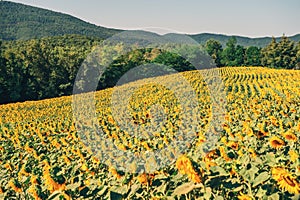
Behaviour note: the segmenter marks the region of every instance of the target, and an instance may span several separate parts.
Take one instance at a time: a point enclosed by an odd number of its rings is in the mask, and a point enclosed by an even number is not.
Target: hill
[[[264,47],[271,42],[272,37],[268,37],[252,38],[240,36],[235,36],[237,40],[237,44],[247,47],[247,46],[251,46]],[[205,44],[207,40],[212,39],[214,39],[220,41],[223,46],[224,47],[231,36],[222,34],[204,33],[199,33],[201,34],[188,35],[191,37],[195,40],[201,44]],[[288,38],[296,42],[300,41],[300,34],[297,34]],[[276,40],[280,40],[281,37],[276,37],[275,36]]]
[[[68,34],[75,34],[96,37],[103,39],[111,36],[116,33],[120,32],[121,30],[107,28],[95,25],[84,21],[73,16],[49,10],[12,2],[6,1],[0,1],[0,39],[5,40],[11,40],[40,38],[44,37],[65,35]],[[212,39],[219,40],[224,47],[231,36],[222,34],[206,33],[201,33],[197,34],[188,35],[201,44],[205,44],[206,40]],[[253,46],[264,47],[271,41],[271,37],[252,38],[240,36],[235,36],[237,39],[237,43],[243,46]],[[300,34],[289,37],[292,40],[297,42],[300,41]],[[145,36],[141,40],[147,40],[147,37],[152,37],[150,33],[147,35],[145,31]],[[277,37],[278,41],[281,38]]]
[[[104,38],[110,37],[112,35],[119,32],[121,30],[111,29],[94,25],[86,22],[70,15],[65,14],[44,9],[12,2],[4,1],[0,1],[0,39],[5,40],[29,39],[36,38],[40,38],[48,36],[56,36],[68,34],[76,34]]]

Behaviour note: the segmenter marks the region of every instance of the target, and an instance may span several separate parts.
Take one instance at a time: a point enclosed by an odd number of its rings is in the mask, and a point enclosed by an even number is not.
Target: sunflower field
[[[142,84],[144,79],[121,86],[129,91],[134,90],[127,106],[119,110],[118,117],[126,116],[124,112],[129,112],[130,127],[123,128],[119,126],[111,108],[111,100],[114,88],[95,92],[97,123],[108,139],[122,152],[131,152],[135,154],[167,148],[171,145],[179,129],[184,131],[186,127],[181,118],[185,115],[184,104],[189,101],[179,101],[173,91],[158,83],[178,84],[178,76],[182,76],[187,80],[197,96],[198,106],[190,121],[199,122],[192,133],[194,140],[186,144],[187,148],[182,154],[174,156],[171,151],[167,156],[175,161],[163,165],[151,173],[132,173],[117,167],[113,163],[103,162],[81,138],[78,131],[82,130],[74,120],[71,96],[29,102],[0,105],[0,199],[154,199],[237,199],[241,200],[260,199],[300,199],[300,147],[299,143],[300,129],[300,71],[291,70],[271,69],[260,67],[227,67],[219,69],[202,70],[209,77],[204,80],[198,71],[192,71],[152,78],[153,83]],[[218,72],[224,86],[220,94],[224,94],[224,99],[220,95],[220,101],[224,103],[224,116],[218,130],[213,129],[210,124],[213,120],[214,105],[207,84],[215,78],[212,72]],[[157,124],[158,130],[153,132],[143,128],[152,123]],[[149,136],[141,138],[132,136],[131,131]],[[208,147],[212,135],[216,135],[216,140]],[[185,91],[185,87],[179,87],[181,92]],[[157,120],[161,115],[164,122]],[[89,125],[89,120],[81,123]]]

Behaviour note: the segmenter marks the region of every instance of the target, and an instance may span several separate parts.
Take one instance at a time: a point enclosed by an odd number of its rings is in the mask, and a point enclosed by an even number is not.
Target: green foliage
[[[227,42],[230,38],[231,36],[221,34],[205,33],[199,33],[201,34],[189,35],[191,37],[199,43],[203,45],[205,45],[208,40],[210,40],[210,39],[219,41],[223,47],[225,47]],[[247,47],[254,46],[262,48],[266,46],[271,42],[272,38],[270,37],[252,38],[240,36],[235,36],[237,43],[238,44],[242,46]],[[300,41],[300,34],[299,34],[289,37],[289,39],[296,42]],[[277,40],[281,39],[279,38],[281,37],[276,37]]]
[[[94,38],[75,35],[68,35],[23,41],[17,41],[5,42],[5,49],[3,53],[3,65],[1,65],[0,81],[1,87],[0,93],[1,97],[0,103],[4,103],[31,100],[35,100],[63,96],[72,94],[75,80],[79,68],[91,50],[97,45],[100,40]],[[208,66],[204,62],[203,64],[200,56],[201,48],[197,46],[189,51],[183,47],[178,48],[178,53],[165,50],[155,49],[140,49],[129,51],[129,53],[125,53],[125,47],[121,43],[114,45],[108,45],[103,47],[102,51],[99,52],[102,64],[108,66],[100,78],[99,84],[97,89],[102,89],[115,86],[122,76],[124,83],[133,81],[137,79],[146,78],[162,75],[166,72],[169,72],[171,68],[176,71],[180,72],[196,69],[186,59],[194,60],[199,65]],[[163,68],[160,73],[152,69],[152,71],[147,70],[133,76],[123,76],[132,68],[151,63]],[[100,73],[95,69],[83,65],[83,69],[89,74]],[[186,52],[188,58],[183,58],[179,55],[179,51]],[[84,80],[84,85],[89,86],[88,82],[92,82],[94,80]],[[87,91],[93,90],[93,88],[82,88],[82,90]],[[104,58],[113,57],[112,63]]]
[[[244,63],[244,47],[237,45],[237,41],[235,37],[231,37],[228,41],[226,45],[227,46],[222,53],[222,65],[225,66],[242,66]]]
[[[296,55],[297,59],[297,64],[296,68],[299,69],[300,69],[300,43],[299,41],[296,47],[297,53]]]
[[[6,70],[5,66],[5,62],[6,62],[3,55],[3,51],[4,45],[3,47],[2,42],[0,39],[0,93],[1,97],[4,92],[4,88],[6,87],[6,81],[4,76],[2,75],[4,75]]]
[[[223,50],[222,46],[220,42],[216,40],[211,39],[207,41],[205,45],[205,48],[208,54],[211,56],[215,63],[217,67],[218,67],[222,66],[221,61],[221,55]]]
[[[173,71],[181,72],[186,71],[195,70],[195,67],[184,58],[178,55],[177,53],[159,49],[155,48],[150,48],[146,49],[138,49],[130,52],[115,59],[108,67],[104,73],[100,81],[98,89],[103,89],[109,87],[114,87],[121,78],[122,77],[123,83],[126,83],[137,80],[137,79],[146,78],[162,75],[169,72]],[[137,73],[138,69],[136,73],[130,73],[130,76],[126,75],[126,72],[136,67],[147,64],[153,64],[158,67],[163,69],[160,71],[150,71],[151,69],[141,72]],[[195,53],[190,52],[189,51],[190,55],[194,55]],[[112,50],[105,50],[105,52],[109,52]],[[123,54],[119,51],[119,55]],[[111,48],[116,48],[112,46]]]
[[[7,42],[5,44],[5,50],[3,53],[4,63],[1,67],[0,80],[1,88],[0,92],[1,98],[0,103],[14,102],[18,101],[33,100],[55,97],[72,94],[73,84],[79,67],[93,46],[95,46],[98,40],[86,37],[73,35],[68,36],[46,38],[35,40]]]
[[[248,66],[261,66],[261,49],[257,47],[253,46],[251,46],[247,48],[245,52],[245,65]]]
[[[283,35],[280,42],[277,43],[275,38],[273,38],[270,44],[264,48],[262,50],[262,64],[266,66],[269,66],[275,68],[281,68],[290,69],[295,68],[297,61],[297,59],[296,54],[297,54],[294,42],[290,40],[284,35]]]

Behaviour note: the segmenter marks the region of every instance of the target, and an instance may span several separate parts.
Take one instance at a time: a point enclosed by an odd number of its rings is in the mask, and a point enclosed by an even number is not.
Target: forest
[[[62,96],[72,94],[74,81],[79,68],[86,57],[102,40],[100,38],[76,35],[67,35],[63,36],[46,37],[39,39],[8,41],[4,41],[0,42],[0,88],[1,104],[6,103],[27,101],[28,100],[37,100]],[[263,48],[252,46],[245,47],[238,44],[235,37],[231,37],[224,47],[219,41],[212,39],[208,40],[205,45],[199,45],[199,49],[204,49],[211,57],[214,61],[217,67],[232,66],[263,66],[272,68],[295,69],[299,69],[300,65],[300,42],[296,43],[284,35],[277,42],[274,37],[271,42]],[[179,72],[193,70],[196,68],[177,54],[158,49],[139,49],[126,54],[114,60],[104,73],[100,80],[98,89],[103,89],[115,86],[118,80],[129,70],[136,66],[148,63],[154,63],[172,67],[175,70]],[[115,51],[115,49],[111,49],[107,52]]]

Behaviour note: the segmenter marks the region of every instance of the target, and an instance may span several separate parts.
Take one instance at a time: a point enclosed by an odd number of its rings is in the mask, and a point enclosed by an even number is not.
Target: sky
[[[97,0],[12,0],[12,1],[49,9],[72,15],[88,22],[101,26],[127,30],[138,29],[147,30],[163,34],[164,33],[172,32],[193,34],[200,33],[216,33],[230,35],[238,35],[251,37],[280,36],[284,34],[288,36],[294,35],[300,32],[300,0],[195,0]]]

